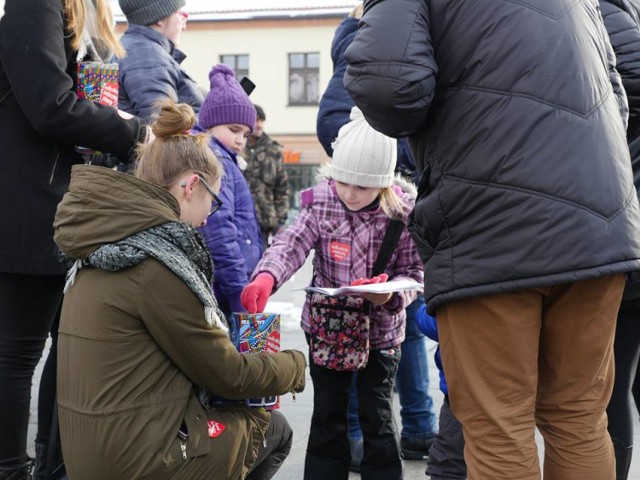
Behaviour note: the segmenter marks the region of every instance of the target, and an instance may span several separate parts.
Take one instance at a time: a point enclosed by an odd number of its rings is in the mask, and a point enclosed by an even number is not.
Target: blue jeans
[[[401,408],[401,420],[402,424],[401,437],[406,439],[417,438],[430,438],[435,436],[437,432],[437,425],[436,416],[433,410],[433,400],[429,394],[429,374],[427,349],[425,336],[419,331],[415,319],[416,312],[424,302],[423,296],[418,296],[416,300],[407,307],[407,319],[405,339],[401,346],[401,357],[395,381],[398,391]],[[356,376],[354,376],[349,394],[349,437],[353,439],[362,437],[358,420],[358,401],[357,390],[354,386]]]

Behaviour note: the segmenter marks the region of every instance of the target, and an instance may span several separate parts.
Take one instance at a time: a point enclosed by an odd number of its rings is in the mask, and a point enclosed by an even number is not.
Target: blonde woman
[[[0,385],[0,479],[29,479],[30,462],[26,452],[27,431],[32,375],[51,330],[54,340],[40,386],[37,456],[43,460],[48,437],[55,387],[55,343],[58,313],[64,281],[64,269],[58,260],[53,239],[52,224],[57,204],[67,189],[72,165],[84,161],[73,146],[80,145],[115,155],[124,161],[131,158],[135,145],[147,138],[147,128],[136,118],[125,119],[114,109],[77,99],[75,91],[76,60],[81,59],[93,60],[123,53],[112,30],[112,17],[107,0],[4,0],[4,14],[0,20],[0,163],[0,201],[3,206],[0,218]]]
[[[192,128],[196,118],[190,105],[169,103],[162,106],[153,127],[157,140],[141,149],[134,176],[94,166],[75,166],[70,187],[59,206],[54,225],[56,244],[76,262],[68,281],[60,322],[58,388],[61,438],[67,472],[72,479],[110,480],[119,479],[182,479],[269,480],[276,472],[291,448],[292,431],[282,414],[249,407],[239,399],[283,394],[304,389],[305,356],[299,351],[240,355],[232,344],[211,290],[212,260],[197,228],[218,214],[222,165],[208,146],[209,136],[184,133]],[[198,386],[231,401],[205,409],[198,400]]]

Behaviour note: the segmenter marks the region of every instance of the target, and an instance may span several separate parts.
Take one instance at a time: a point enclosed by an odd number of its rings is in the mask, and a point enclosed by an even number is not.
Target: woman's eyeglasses
[[[208,216],[210,216],[220,209],[223,203],[221,199],[216,195],[211,187],[207,183],[202,176],[198,175],[198,178],[204,187],[212,197],[213,199],[210,210]],[[182,187],[186,187],[186,182],[180,186]]]
[[[198,175],[199,180],[200,180],[207,191],[212,195],[213,201],[210,208],[209,217],[213,214],[222,206],[222,202],[220,198],[216,195],[211,187],[205,181],[202,176]]]

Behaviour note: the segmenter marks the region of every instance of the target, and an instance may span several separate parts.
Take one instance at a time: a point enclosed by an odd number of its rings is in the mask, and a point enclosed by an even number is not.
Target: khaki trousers
[[[613,385],[613,343],[616,319],[624,286],[624,275],[618,275],[566,284],[461,300],[438,308],[437,315],[442,357],[453,413],[462,423],[466,445],[465,452],[469,480],[539,480],[541,476],[534,434],[536,425],[544,438],[544,480],[615,480],[613,447],[607,431],[606,409]]]

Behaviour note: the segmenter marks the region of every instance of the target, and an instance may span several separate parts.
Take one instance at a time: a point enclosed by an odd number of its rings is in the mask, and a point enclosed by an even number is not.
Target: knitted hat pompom
[[[256,111],[250,99],[236,79],[234,70],[223,64],[218,64],[213,67],[209,74],[210,84],[210,90],[201,108],[199,115],[199,125],[203,128],[208,129],[217,125],[232,124],[247,125],[252,132],[256,121]]]
[[[235,78],[235,73],[233,69],[228,66],[224,64],[218,64],[213,67],[209,73],[209,77],[210,85],[213,89],[215,79],[214,77],[219,74],[231,76],[231,77]]]

